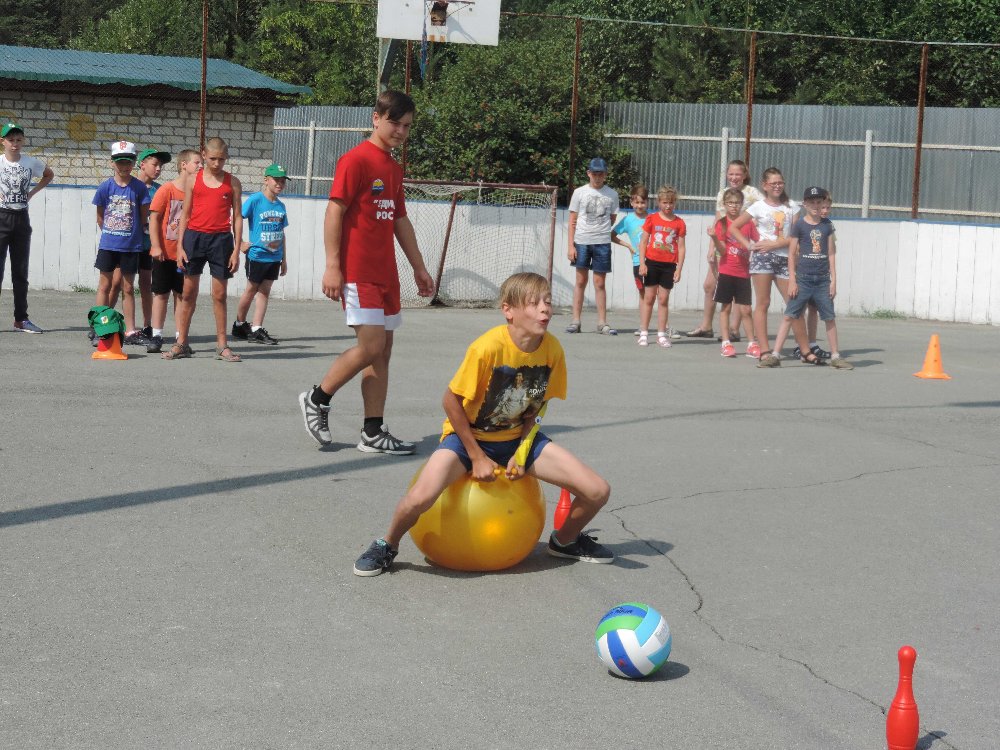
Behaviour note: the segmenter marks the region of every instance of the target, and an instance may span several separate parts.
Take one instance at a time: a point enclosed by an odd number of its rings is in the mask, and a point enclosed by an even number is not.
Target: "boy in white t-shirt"
[[[616,191],[605,185],[607,174],[607,164],[603,158],[597,157],[590,161],[587,171],[589,183],[576,189],[571,198],[569,209],[569,246],[567,255],[570,262],[576,269],[572,311],[573,319],[566,331],[570,333],[580,333],[582,308],[590,271],[593,270],[595,299],[598,313],[597,333],[614,336],[618,332],[607,324],[607,313],[605,277],[611,270],[611,234],[616,221],[619,204],[619,197]]]
[[[8,249],[10,254],[12,283],[14,298],[14,331],[39,334],[44,331],[27,318],[27,299],[31,230],[27,203],[54,178],[53,171],[37,158],[21,154],[25,139],[23,128],[16,123],[7,122],[0,129],[3,151],[0,157],[0,282],[2,282]],[[37,184],[32,188],[31,183],[34,178]]]

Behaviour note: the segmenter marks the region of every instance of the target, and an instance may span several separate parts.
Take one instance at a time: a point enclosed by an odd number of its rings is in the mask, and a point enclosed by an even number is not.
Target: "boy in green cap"
[[[286,207],[278,197],[286,185],[287,171],[282,165],[272,164],[264,171],[264,183],[262,191],[250,195],[244,200],[241,212],[249,227],[249,241],[241,242],[241,251],[247,255],[246,270],[247,286],[238,304],[235,322],[232,327],[232,338],[261,344],[274,345],[279,344],[262,325],[274,280],[287,273],[287,264],[284,229],[288,224]],[[252,327],[246,320],[250,306],[256,297],[256,304]]]

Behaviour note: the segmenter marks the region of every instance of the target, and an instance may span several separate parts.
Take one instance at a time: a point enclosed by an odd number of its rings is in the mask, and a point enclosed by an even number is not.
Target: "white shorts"
[[[370,325],[384,327],[386,331],[394,331],[401,326],[402,320],[398,285],[394,287],[365,282],[345,283],[342,294],[342,302],[345,312],[347,326]]]

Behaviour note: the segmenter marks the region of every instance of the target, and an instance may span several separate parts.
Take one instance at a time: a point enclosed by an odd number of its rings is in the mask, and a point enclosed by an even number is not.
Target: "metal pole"
[[[911,207],[911,219],[917,219],[919,211],[920,177],[924,118],[926,91],[926,83],[928,64],[928,53],[929,45],[925,43],[922,47],[917,112],[917,129],[915,145],[914,168]]]
[[[406,44],[405,79],[405,93],[410,96],[411,90],[411,63],[413,51],[412,46],[412,40],[407,40]],[[408,156],[408,144],[405,140],[402,147],[401,166],[404,178],[407,170]]]
[[[549,249],[546,278],[551,288],[554,254],[557,213],[558,195],[558,188],[553,188],[550,199],[550,228]]]
[[[861,214],[862,218],[868,218],[870,211],[871,171],[872,167],[873,145],[873,130],[866,130],[864,150],[863,187],[861,205]]]
[[[723,127],[720,142],[720,186],[725,187],[726,183],[726,174],[728,166],[728,153],[730,138],[730,131],[728,127]]]
[[[208,0],[203,0],[202,7],[202,38],[201,63],[200,119],[199,130],[200,149],[204,151],[206,139],[207,86],[207,63],[209,4]]]
[[[576,137],[578,110],[578,100],[582,30],[582,19],[577,17],[576,22],[573,83],[572,96],[570,142],[569,161],[569,173],[567,183],[567,192],[571,193],[574,188],[574,181],[576,150]]]
[[[314,159],[315,137],[316,132],[315,121],[311,120],[309,124],[307,147],[306,195],[311,195],[313,173],[314,169]]]
[[[749,170],[751,162],[750,156],[751,150],[752,122],[752,115],[754,99],[757,33],[752,31],[751,35],[748,62],[748,75],[746,96],[747,102],[744,153],[744,160]]]

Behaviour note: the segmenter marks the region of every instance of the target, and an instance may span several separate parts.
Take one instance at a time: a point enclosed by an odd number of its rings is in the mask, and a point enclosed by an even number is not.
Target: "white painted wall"
[[[1000,227],[852,219],[836,220],[838,241],[838,313],[846,315],[889,309],[915,318],[1000,325],[1000,259]],[[95,210],[91,203],[93,188],[49,186],[29,204],[34,229],[29,283],[36,288],[70,290],[74,285],[96,287],[97,273],[93,266],[96,244]],[[323,269],[322,222],[327,200],[317,198],[285,197],[291,223],[287,231],[289,274],[275,283],[273,295],[287,299],[319,299],[322,295],[320,284]],[[707,229],[713,217],[703,214],[681,214],[688,226],[687,257],[681,281],[672,294],[672,309],[700,310],[708,249]],[[613,271],[608,277],[608,297],[610,309],[634,309],[637,299],[628,252],[615,247]],[[558,211],[553,280],[553,301],[558,306],[570,305],[574,274],[566,258],[567,211]],[[242,270],[230,286],[230,294],[239,295],[244,287]],[[483,256],[481,247],[470,267],[484,275]],[[401,260],[401,279],[410,276],[405,260]],[[3,289],[10,289],[9,270],[5,275]],[[588,287],[587,304],[592,305],[592,287]]]

